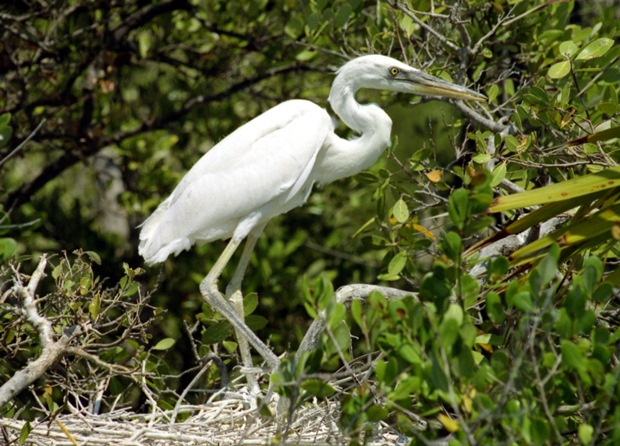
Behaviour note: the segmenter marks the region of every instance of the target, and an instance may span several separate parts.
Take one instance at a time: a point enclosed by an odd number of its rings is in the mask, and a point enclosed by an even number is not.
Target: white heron
[[[171,253],[177,255],[197,242],[208,242],[220,239],[231,239],[200,286],[201,293],[214,309],[224,315],[236,330],[241,355],[245,366],[253,366],[248,341],[273,369],[279,364],[279,359],[244,323],[241,282],[257,239],[268,221],[274,217],[304,204],[314,184],[326,184],[357,173],[371,166],[390,144],[391,118],[376,104],[359,104],[354,96],[360,88],[366,88],[485,102],[485,96],[469,89],[441,80],[389,57],[378,55],[367,55],[349,61],[337,71],[328,99],[334,111],[358,136],[348,140],[336,135],[332,119],[326,110],[308,100],[288,100],[270,109],[234,131],[211,149],[191,168],[171,194],[141,226],[139,252],[148,264],[164,262]],[[247,241],[224,298],[218,288],[218,278],[240,244],[247,237]]]

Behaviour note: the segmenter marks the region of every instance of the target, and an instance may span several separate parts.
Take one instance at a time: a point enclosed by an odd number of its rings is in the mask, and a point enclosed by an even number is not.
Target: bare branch
[[[417,294],[413,292],[387,287],[364,284],[351,284],[339,288],[335,293],[335,298],[337,302],[347,305],[353,300],[364,300],[373,292],[380,292],[387,300],[398,300],[411,295],[417,298]],[[323,311],[316,320],[314,320],[303,339],[295,356],[299,358],[303,353],[313,351],[318,347],[321,335],[326,325],[326,315]]]
[[[514,133],[512,126],[503,124],[484,117],[471,108],[466,105],[461,101],[451,101],[456,107],[462,113],[469,119],[473,122],[492,131],[496,133]]]
[[[38,266],[31,278],[28,285],[24,286],[20,283],[14,287],[14,294],[22,300],[21,311],[25,317],[38,331],[42,350],[40,356],[35,360],[31,362],[23,369],[17,372],[4,384],[0,388],[0,407],[4,406],[14,397],[40,377],[66,352],[68,344],[72,337],[71,333],[64,333],[58,341],[54,341],[54,332],[50,321],[40,315],[36,306],[35,295],[38,284],[44,275],[44,270],[47,263],[46,257],[42,256]]]
[[[433,28],[423,21],[418,18],[415,13],[406,6],[393,0],[390,0],[388,3],[394,8],[402,12],[414,21],[418,25],[434,36],[436,38],[445,46],[457,54],[460,50],[458,46],[451,42],[443,35],[438,32]]]
[[[46,119],[44,118],[32,132],[16,147],[2,159],[0,161],[0,167],[23,148],[35,135],[45,123]]]

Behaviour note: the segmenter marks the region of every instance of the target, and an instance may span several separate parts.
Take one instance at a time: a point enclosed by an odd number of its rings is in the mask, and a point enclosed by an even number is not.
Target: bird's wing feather
[[[330,118],[326,111],[308,101],[295,100],[285,102],[269,110],[233,132],[204,155],[185,176],[171,195],[153,214],[145,223],[141,235],[141,250],[147,259],[158,254],[159,258],[188,248],[197,240],[211,240],[230,237],[240,222],[252,215],[258,215],[261,222],[303,203],[313,181],[311,174],[316,158],[332,128]]]

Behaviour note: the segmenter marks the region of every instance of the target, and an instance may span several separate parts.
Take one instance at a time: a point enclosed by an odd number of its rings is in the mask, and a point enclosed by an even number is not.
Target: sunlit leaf
[[[0,238],[0,260],[5,260],[10,258],[15,252],[17,248],[17,244],[14,239],[10,238]]]
[[[431,182],[435,183],[441,180],[443,176],[443,174],[442,170],[436,169],[426,173],[426,176]]]
[[[571,65],[570,61],[566,60],[554,64],[549,68],[548,72],[548,76],[553,79],[559,79],[565,77],[570,71]]]
[[[407,252],[401,251],[393,257],[388,265],[388,274],[392,275],[396,275],[400,273],[406,265],[407,261]]]
[[[570,41],[565,41],[560,44],[559,47],[559,53],[568,58],[572,57],[578,50],[578,47],[573,41],[569,40]]]
[[[576,60],[588,60],[600,57],[604,55],[613,45],[614,41],[609,38],[601,38],[592,42],[588,45],[577,55]]]
[[[438,419],[444,427],[444,428],[450,432],[457,432],[460,428],[459,422],[451,418],[447,415],[443,413],[439,413],[441,414],[438,414]]]
[[[165,338],[161,340],[151,349],[156,350],[167,350],[171,348],[175,343],[175,340],[172,338]]]
[[[407,205],[401,197],[394,205],[392,209],[392,213],[396,220],[400,223],[406,222],[409,217],[409,210]]]
[[[578,436],[580,441],[582,445],[588,445],[592,444],[594,429],[592,425],[585,423],[587,424],[579,424],[578,431]]]
[[[620,167],[616,167],[576,178],[547,186],[516,194],[496,198],[489,208],[489,212],[500,212],[513,209],[567,200],[572,198],[594,193],[620,186]]]

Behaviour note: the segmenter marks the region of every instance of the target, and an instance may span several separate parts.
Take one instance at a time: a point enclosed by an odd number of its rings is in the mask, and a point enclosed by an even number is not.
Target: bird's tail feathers
[[[170,240],[162,232],[159,226],[170,204],[170,198],[168,198],[140,225],[141,229],[139,237],[140,241],[138,251],[147,264],[152,264],[164,262],[168,256],[173,253],[177,255],[182,251],[191,247],[191,242],[187,237],[183,237]]]

